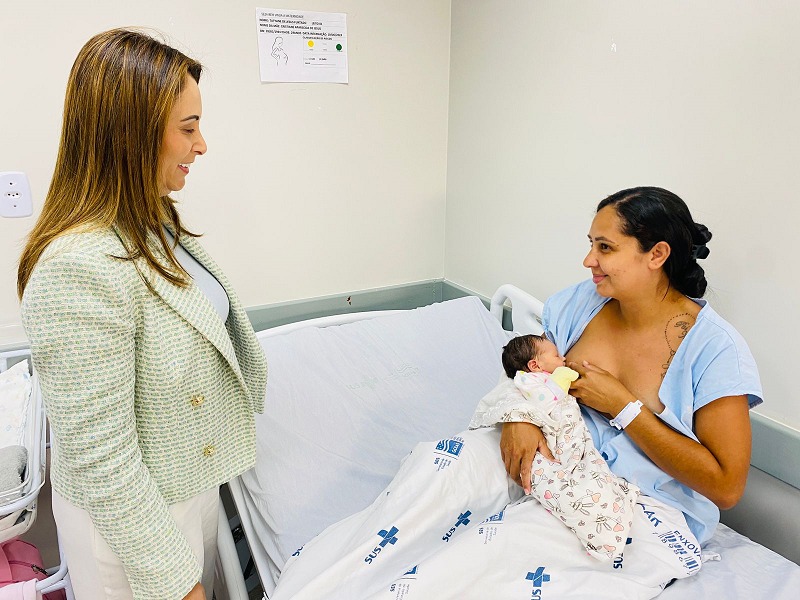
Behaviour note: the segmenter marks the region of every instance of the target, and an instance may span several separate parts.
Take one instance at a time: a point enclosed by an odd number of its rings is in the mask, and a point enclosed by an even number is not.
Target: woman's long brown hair
[[[128,254],[118,259],[133,260],[142,258],[159,274],[176,285],[188,285],[188,276],[178,263],[163,232],[163,225],[170,225],[178,239],[181,234],[194,235],[183,227],[171,198],[160,196],[158,179],[160,150],[168,118],[188,76],[199,82],[202,65],[179,51],[141,32],[125,29],[115,29],[94,36],[81,49],[70,72],[66,91],[61,139],[53,177],[40,215],[29,237],[19,263],[17,289],[20,298],[37,263],[46,247],[58,236],[74,230],[116,227]],[[153,233],[160,241],[167,259],[166,266],[157,259],[146,240]]]

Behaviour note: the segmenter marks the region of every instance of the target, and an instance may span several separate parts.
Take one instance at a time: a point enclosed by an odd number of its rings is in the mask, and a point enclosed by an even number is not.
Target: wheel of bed
[[[491,313],[477,297],[465,297],[402,312],[345,315],[345,324],[318,320],[306,327],[297,323],[258,333],[270,366],[265,412],[257,417],[258,465],[230,483],[230,489],[263,590],[269,598],[288,559],[323,530],[373,504],[401,467],[404,457],[420,442],[439,442],[441,462],[455,459],[447,454],[448,440],[466,428],[478,400],[496,384],[501,373],[500,352],[512,334],[500,326],[506,300],[511,302],[513,325],[519,333],[540,332],[541,302],[513,286],[504,286],[493,296]],[[661,594],[662,598],[718,597],[755,598],[795,598],[800,585],[800,568],[796,564],[722,525],[703,549],[703,565],[697,574],[678,580]],[[512,572],[498,576],[515,579],[520,598],[543,597],[560,587],[553,568],[534,558],[529,565],[505,559],[487,569],[471,570],[497,577],[505,565],[528,566],[524,573]],[[374,598],[414,598],[416,570],[409,569],[389,578]],[[499,529],[489,513],[469,520],[453,530],[453,539],[486,536],[489,528]],[[378,565],[380,553],[392,548],[392,522],[374,531],[375,549],[363,556]],[[242,597],[241,570],[233,552],[234,559],[222,565],[230,597]],[[583,549],[571,534],[561,541],[547,540],[543,544],[573,544],[577,554]],[[587,597],[597,597],[598,580],[586,579]],[[571,597],[581,597],[580,578],[574,578]],[[446,560],[429,560],[437,572],[448,568]],[[639,592],[628,597],[652,597],[656,592]],[[221,538],[231,532],[222,526]]]

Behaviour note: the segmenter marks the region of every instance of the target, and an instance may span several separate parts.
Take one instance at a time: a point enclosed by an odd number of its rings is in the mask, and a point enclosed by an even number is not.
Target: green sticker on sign
[[[341,44],[337,44],[336,47],[337,51],[341,51],[342,50],[342,46]]]

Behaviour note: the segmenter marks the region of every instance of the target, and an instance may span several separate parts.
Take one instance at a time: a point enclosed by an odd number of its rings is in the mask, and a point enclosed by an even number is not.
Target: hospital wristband
[[[642,403],[639,399],[628,403],[617,415],[615,418],[610,420],[610,424],[619,430],[621,430],[628,426],[641,411]]]

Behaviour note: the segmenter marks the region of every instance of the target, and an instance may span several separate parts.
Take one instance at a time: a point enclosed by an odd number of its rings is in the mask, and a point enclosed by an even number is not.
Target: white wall
[[[800,177],[800,3],[788,1],[563,1],[453,0],[452,12],[445,274],[448,279],[489,296],[502,282],[513,282],[542,298],[588,275],[581,265],[594,206],[607,194],[635,185],[658,185],[678,193],[713,233],[710,257],[703,263],[711,287],[708,297],[718,311],[744,334],[759,363],[766,401],[758,412],[800,430],[800,412],[792,373],[800,360],[800,283],[796,274]]]
[[[205,244],[229,274],[247,306],[442,277],[488,295],[502,282],[514,282],[543,298],[586,275],[580,264],[594,205],[605,195],[631,185],[660,185],[679,193],[714,234],[706,266],[712,303],[745,334],[759,362],[767,400],[760,413],[800,429],[800,416],[788,373],[800,358],[800,317],[795,307],[800,285],[793,272],[800,148],[800,4],[789,1],[614,1],[453,0],[439,0],[288,0],[259,6],[348,12],[350,85],[266,84],[259,83],[253,5],[240,0],[180,2],[5,2],[0,57],[4,79],[0,101],[0,169],[28,172],[37,210],[46,191],[55,156],[66,75],[78,49],[93,33],[119,25],[155,26],[205,64],[203,125],[210,152],[196,163],[182,196],[182,213],[193,228],[205,232]],[[16,260],[32,219],[0,220],[0,345],[23,339],[14,289]],[[451,75],[448,136],[448,68]]]
[[[203,129],[210,151],[196,162],[181,197],[181,212],[190,227],[205,234],[204,243],[232,280],[243,301],[248,306],[443,277],[450,0],[282,0],[273,4],[226,0],[99,2],[95,0],[16,2],[3,0],[3,34],[0,38],[0,171],[21,170],[29,174],[36,214],[28,219],[0,219],[0,346],[24,339],[15,292],[15,270],[23,239],[32,226],[48,187],[56,154],[66,78],[76,53],[91,35],[112,27],[134,25],[154,27],[166,33],[175,45],[202,61],[206,68],[201,85],[204,103]],[[348,12],[349,84],[263,84],[259,81],[255,7]]]

